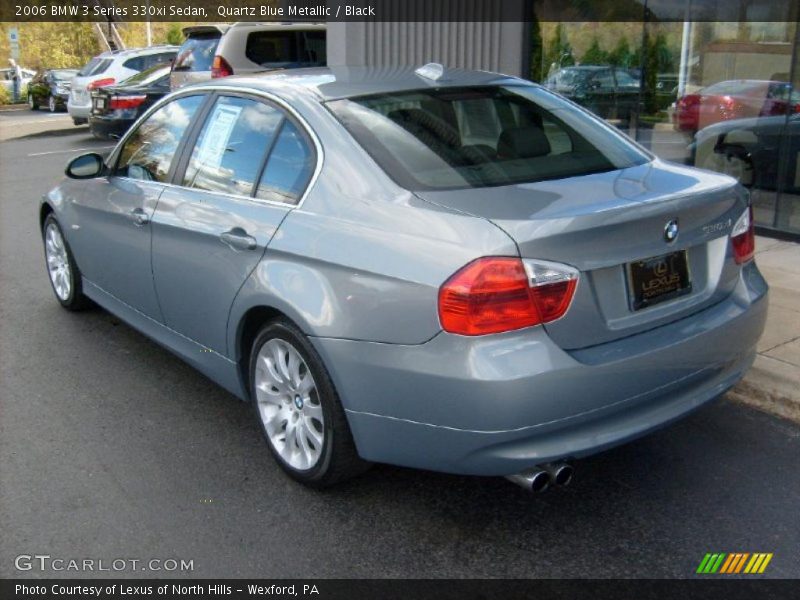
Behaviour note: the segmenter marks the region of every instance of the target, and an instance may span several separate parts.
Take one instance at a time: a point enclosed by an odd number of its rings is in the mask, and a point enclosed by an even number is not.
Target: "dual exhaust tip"
[[[545,491],[551,486],[557,486],[562,487],[568,485],[572,480],[574,473],[574,469],[570,464],[563,462],[542,465],[521,473],[506,476],[507,479],[532,493],[540,493]]]

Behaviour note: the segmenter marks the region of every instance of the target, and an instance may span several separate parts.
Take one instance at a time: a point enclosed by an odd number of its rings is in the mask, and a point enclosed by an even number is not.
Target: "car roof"
[[[457,69],[445,69],[444,74],[437,80],[426,78],[416,73],[416,67],[322,67],[314,68],[276,70],[245,76],[236,76],[214,80],[214,85],[244,87],[281,94],[281,89],[298,91],[310,94],[323,101],[358,96],[433,88],[517,84],[535,85],[528,81],[506,75],[484,71]]]
[[[230,29],[256,28],[260,30],[272,31],[289,30],[300,30],[304,31],[319,30],[323,31],[327,29],[327,24],[320,22],[251,22],[246,21],[242,22],[237,22],[232,25]]]
[[[187,39],[195,34],[219,33],[221,35],[225,33],[231,26],[230,24],[220,23],[215,24],[208,24],[188,26],[183,28],[182,32]]]
[[[167,45],[154,45],[154,46],[135,48],[113,51],[106,51],[96,56],[95,58],[108,58],[127,57],[138,54],[143,54],[167,51],[173,51],[177,52],[180,49],[179,46]]]

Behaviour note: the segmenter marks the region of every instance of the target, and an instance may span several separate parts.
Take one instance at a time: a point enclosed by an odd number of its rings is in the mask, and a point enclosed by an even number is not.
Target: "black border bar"
[[[725,0],[0,0],[0,21],[9,22],[39,21],[117,21],[121,22],[168,21],[222,22],[243,21],[304,21],[308,22],[365,21],[398,22],[495,22],[510,21],[571,22],[620,22],[745,21],[752,20],[782,22],[798,20],[800,0],[744,0],[733,2]]]
[[[27,600],[35,598],[53,600],[74,600],[92,598],[103,600],[132,600],[141,598],[239,600],[300,598],[326,600],[365,600],[374,598],[381,600],[507,600],[519,598],[542,600],[575,600],[585,598],[596,600],[700,599],[749,600],[760,598],[796,598],[799,580],[711,576],[703,579],[669,580],[593,580],[587,579],[565,580],[489,580],[483,579],[467,580],[313,579],[248,580],[244,579],[195,580],[187,579],[8,579],[0,580],[0,598],[7,600]]]

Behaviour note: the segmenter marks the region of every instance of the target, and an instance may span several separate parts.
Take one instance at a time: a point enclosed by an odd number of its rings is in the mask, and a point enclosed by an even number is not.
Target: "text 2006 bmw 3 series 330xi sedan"
[[[446,69],[434,64],[417,69],[307,69],[222,80],[179,90],[149,109],[106,158],[83,154],[67,165],[67,178],[43,198],[40,215],[48,273],[58,302],[72,310],[96,303],[133,325],[252,406],[272,454],[290,476],[312,486],[330,485],[379,462],[461,474],[505,476],[533,490],[570,481],[571,461],[646,434],[717,398],[739,380],[751,364],[767,313],[767,286],[755,264],[753,223],[747,192],[730,177],[660,161],[584,109],[539,86],[499,74]]]

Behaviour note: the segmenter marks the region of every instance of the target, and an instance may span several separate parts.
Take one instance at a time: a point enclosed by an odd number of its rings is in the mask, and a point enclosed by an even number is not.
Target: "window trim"
[[[191,154],[187,151],[190,142],[195,141],[218,95],[240,95],[257,99],[267,99],[284,111],[284,118],[291,118],[305,137],[310,140],[316,160],[316,164],[303,192],[295,204],[233,194],[218,193],[227,197],[246,200],[262,204],[292,209],[301,208],[316,183],[324,165],[324,149],[318,136],[305,118],[284,100],[271,92],[241,86],[205,84],[191,87],[173,93],[158,101],[140,116],[119,141],[106,160],[106,166],[113,165],[110,176],[120,177],[127,180],[141,182],[124,176],[114,175],[121,149],[142,122],[164,105],[185,96],[205,95],[204,102],[194,116],[189,128],[189,134],[181,143],[176,151],[177,161],[171,166],[167,182],[150,182],[162,186],[206,193],[215,193],[188,187],[175,183],[178,174],[184,171]],[[267,161],[272,150],[266,156]]]

